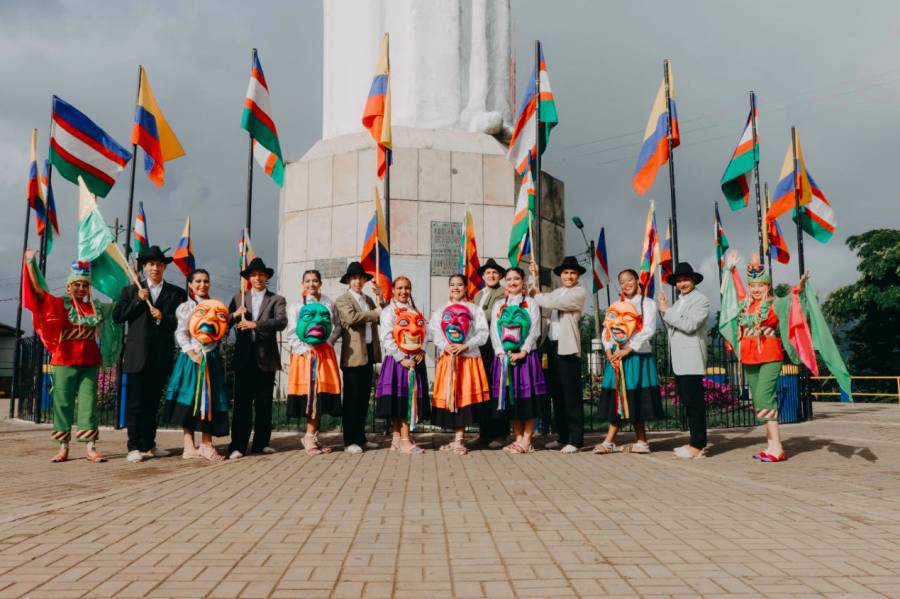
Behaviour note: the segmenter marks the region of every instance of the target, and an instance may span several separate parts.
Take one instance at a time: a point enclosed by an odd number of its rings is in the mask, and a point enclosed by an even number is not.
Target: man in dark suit
[[[177,307],[187,299],[186,292],[181,288],[164,281],[163,276],[167,264],[173,261],[157,246],[152,246],[138,254],[138,265],[146,275],[146,284],[126,286],[113,310],[113,320],[120,324],[128,322],[125,344],[123,369],[127,376],[126,389],[126,419],[128,438],[128,462],[136,463],[149,458],[168,455],[168,451],[156,449],[157,415],[164,386],[170,374],[174,360],[174,334],[177,324],[175,313]]]
[[[275,373],[281,369],[281,360],[276,335],[287,327],[286,299],[266,289],[269,280],[274,274],[274,270],[266,266],[262,259],[254,258],[240,275],[250,283],[251,289],[243,293],[239,291],[231,300],[229,308],[229,321],[237,334],[232,365],[235,376],[231,442],[229,448],[229,459],[239,459],[248,453],[248,446],[253,453],[275,453],[274,449],[269,446],[272,426],[272,407]],[[251,429],[253,429],[253,444],[249,445]]]

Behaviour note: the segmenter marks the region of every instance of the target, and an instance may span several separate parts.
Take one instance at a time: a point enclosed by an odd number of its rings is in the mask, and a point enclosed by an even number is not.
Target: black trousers
[[[275,372],[261,371],[256,364],[235,370],[235,385],[231,434],[231,442],[228,449],[229,453],[235,450],[247,455],[251,431],[253,429],[253,442],[249,451],[259,453],[270,443],[272,427],[272,407],[275,376]]]
[[[477,411],[478,424],[479,428],[479,442],[488,443],[496,439],[504,439],[510,435],[510,424],[505,412],[499,412],[494,409],[483,409]],[[494,355],[493,346],[489,340],[485,345],[481,346],[480,351],[486,374],[489,385],[493,385],[492,371]],[[493,402],[487,402],[484,406],[493,405]]]
[[[373,366],[371,363],[364,366],[342,368],[343,380],[343,395],[342,418],[343,439],[345,447],[354,444],[364,448],[366,443],[365,426],[372,386],[373,372]]]
[[[579,448],[584,445],[584,407],[581,366],[581,359],[579,355],[558,355],[557,342],[552,342],[549,346],[548,356],[549,362],[548,372],[554,417],[554,425],[558,434],[558,440],[563,445],[570,444]]]
[[[675,375],[678,396],[684,408],[685,417],[690,431],[690,446],[702,450],[707,444],[706,408],[702,381],[703,375]]]
[[[129,451],[137,450],[145,453],[156,446],[155,437],[157,429],[158,411],[161,403],[164,385],[167,381],[169,372],[165,364],[155,364],[150,362],[143,371],[135,373],[127,373],[126,388],[126,407],[127,447]]]

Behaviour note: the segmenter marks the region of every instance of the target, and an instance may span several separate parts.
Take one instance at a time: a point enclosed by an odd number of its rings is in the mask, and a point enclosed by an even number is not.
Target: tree
[[[858,270],[861,276],[857,282],[834,290],[822,306],[828,321],[838,329],[837,341],[849,350],[848,366],[853,374],[900,375],[900,229],[876,229],[859,235],[848,237],[847,244],[859,257]]]

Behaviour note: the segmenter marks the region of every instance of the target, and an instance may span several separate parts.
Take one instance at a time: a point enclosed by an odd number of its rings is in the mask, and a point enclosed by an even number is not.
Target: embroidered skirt
[[[494,357],[492,368],[492,379],[491,409],[501,414],[505,414],[510,420],[526,420],[541,417],[540,402],[547,397],[547,385],[541,365],[540,352],[536,350],[528,353],[524,359],[514,364],[504,364],[504,360],[498,356]]]
[[[184,351],[178,355],[165,393],[165,418],[168,423],[215,436],[229,436],[228,401],[224,386],[224,370],[219,350],[205,353],[205,365],[194,362]]]
[[[328,342],[311,348],[301,355],[291,354],[288,379],[287,416],[291,418],[316,418],[322,415],[341,416],[341,382],[339,366],[333,347]],[[314,403],[309,401],[311,386],[313,390]]]
[[[440,358],[436,367],[433,400],[432,423],[444,429],[455,429],[468,426],[474,422],[476,412],[481,409],[490,398],[490,392],[486,375],[480,355],[471,357],[459,355],[454,357],[444,353]]]

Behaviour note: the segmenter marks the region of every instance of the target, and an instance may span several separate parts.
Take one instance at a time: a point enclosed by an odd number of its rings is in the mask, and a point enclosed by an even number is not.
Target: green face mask
[[[520,306],[506,306],[502,310],[497,320],[496,326],[503,348],[507,351],[516,352],[520,350],[531,328],[531,319],[527,310]]]
[[[300,310],[297,322],[296,332],[301,341],[311,346],[315,346],[327,341],[332,332],[333,327],[330,310],[323,304],[316,302],[303,305]]]

